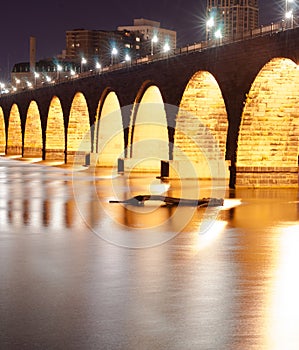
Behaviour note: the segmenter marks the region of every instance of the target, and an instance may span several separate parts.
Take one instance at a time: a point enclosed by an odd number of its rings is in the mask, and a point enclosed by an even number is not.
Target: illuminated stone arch
[[[228,177],[227,170],[224,174],[219,164],[224,161],[225,157],[228,122],[227,114],[222,94],[218,84],[212,74],[206,71],[198,71],[192,77],[187,84],[180,103],[179,110],[176,120],[176,128],[174,138],[174,146],[173,157],[174,161],[182,161],[184,158],[188,163],[192,163],[195,170],[199,178]]]
[[[72,163],[76,157],[76,164],[80,163],[84,164],[85,160],[85,155],[91,151],[91,144],[90,125],[88,109],[86,100],[84,96],[81,92],[75,94],[71,107],[67,131],[67,163]]]
[[[299,126],[299,72],[298,67],[294,62],[289,59],[283,58],[274,58],[263,67],[255,79],[248,94],[243,112],[238,141],[237,160],[238,171],[240,172],[237,177],[237,184],[270,185],[276,184],[281,185],[294,185],[298,183],[298,148]],[[272,173],[271,177],[268,173]]]
[[[23,157],[42,157],[42,148],[43,146],[41,122],[39,110],[36,101],[31,101],[27,111],[24,135],[24,144]]]
[[[0,154],[4,154],[5,153],[6,141],[5,122],[4,119],[4,114],[2,109],[0,106]]]
[[[22,134],[21,121],[18,106],[14,103],[10,111],[8,124],[7,147],[7,155],[22,155]]]
[[[63,161],[65,157],[65,135],[64,118],[62,109],[60,101],[58,97],[54,96],[51,101],[48,114],[46,131],[45,154],[45,159],[50,160],[54,160]]]
[[[95,152],[98,154],[97,159],[97,165],[110,167],[117,165],[117,159],[124,156],[124,134],[121,109],[118,98],[115,92],[111,91],[106,97],[103,104],[99,110],[100,116],[99,114],[96,121],[95,140]]]
[[[131,144],[129,153],[133,161],[132,170],[141,171],[158,171],[160,168],[161,160],[169,160],[169,140],[165,107],[161,93],[158,87],[154,85],[150,85],[145,91],[139,103],[136,103],[131,116],[130,135]]]

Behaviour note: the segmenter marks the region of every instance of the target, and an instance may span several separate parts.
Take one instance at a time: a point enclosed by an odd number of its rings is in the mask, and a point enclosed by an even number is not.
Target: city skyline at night
[[[180,0],[174,1],[153,1],[143,4],[139,2],[129,1],[124,4],[120,3],[115,7],[112,3],[100,4],[93,0],[89,0],[75,5],[71,2],[55,0],[48,4],[49,8],[45,9],[40,7],[40,3],[35,0],[25,3],[19,2],[13,4],[8,2],[2,5],[2,19],[0,23],[1,40],[0,63],[0,80],[10,80],[10,71],[15,63],[29,61],[29,39],[31,35],[37,38],[37,59],[53,57],[65,50],[65,31],[77,28],[111,30],[116,30],[117,26],[129,25],[134,18],[143,17],[161,22],[162,26],[177,32],[177,47],[182,46],[203,40],[205,35],[206,0],[191,0],[184,2]],[[280,20],[283,15],[285,1],[270,2],[269,0],[259,1],[259,13],[260,24],[265,25]]]

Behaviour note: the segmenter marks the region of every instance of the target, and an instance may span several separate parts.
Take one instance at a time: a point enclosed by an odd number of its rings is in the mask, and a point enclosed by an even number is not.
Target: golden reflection
[[[227,223],[226,221],[219,221],[213,220],[215,221],[204,220],[201,224],[200,231],[202,232],[198,234],[198,235],[195,249],[199,251],[204,249],[211,245],[215,240],[217,240],[226,227]]]
[[[299,224],[293,224],[282,229],[282,233],[280,241],[280,255],[278,258],[278,268],[276,276],[276,280],[273,291],[273,295],[269,311],[269,318],[270,326],[268,336],[269,349],[274,350],[297,350],[299,342],[299,280],[298,276],[299,260]]]

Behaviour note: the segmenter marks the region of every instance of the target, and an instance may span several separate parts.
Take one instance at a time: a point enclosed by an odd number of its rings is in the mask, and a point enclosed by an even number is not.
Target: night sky
[[[31,0],[23,1],[1,0],[0,32],[0,81],[5,83],[9,78],[11,69],[15,63],[29,61],[29,36],[36,36],[37,52],[37,59],[52,57],[61,52],[65,47],[65,31],[77,28],[105,30],[114,30],[120,25],[133,25],[133,18],[145,18],[161,22],[161,27],[177,31],[178,46],[183,46],[190,43],[198,42],[204,38],[204,20],[206,5],[206,0],[153,0],[149,1],[133,0],[120,1],[102,0],[84,0],[80,1],[62,0],[53,0],[49,1]],[[260,0],[260,24],[266,25],[281,19],[281,8],[286,0],[273,1],[269,0]]]

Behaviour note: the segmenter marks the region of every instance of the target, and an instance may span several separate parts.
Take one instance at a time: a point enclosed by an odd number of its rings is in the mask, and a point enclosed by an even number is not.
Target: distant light
[[[222,34],[220,29],[219,29],[215,32],[215,36],[217,39],[221,39],[222,38]]]
[[[293,14],[293,11],[291,10],[287,12],[285,16],[288,20],[289,19],[292,18]]]
[[[87,62],[87,61],[83,56],[81,62],[82,64],[86,64]]]
[[[170,49],[170,47],[168,43],[165,43],[164,48],[163,47],[164,52],[168,52]]]
[[[57,71],[62,71],[62,66],[58,64],[57,67]]]
[[[51,82],[51,78],[48,76],[46,76],[46,80],[47,82]]]
[[[15,78],[16,84],[20,84],[21,81],[19,81],[21,80],[16,78],[16,80]]]
[[[101,69],[101,64],[98,62],[96,62],[96,69]]]
[[[32,83],[28,81],[26,82],[28,87],[32,87]]]
[[[214,23],[214,18],[212,17],[208,19],[207,23],[207,27],[209,28],[213,27],[215,22]]]
[[[117,55],[118,54],[118,50],[114,47],[113,46],[111,53],[113,55]]]
[[[75,75],[75,71],[72,69],[71,68],[70,73],[72,76]]]
[[[125,61],[128,61],[126,62],[131,61],[131,57],[127,54],[125,56]]]
[[[153,44],[154,43],[157,43],[158,42],[158,38],[157,35],[154,35],[152,39]]]
[[[38,78],[40,76],[39,73],[35,72],[34,73],[35,78]]]

